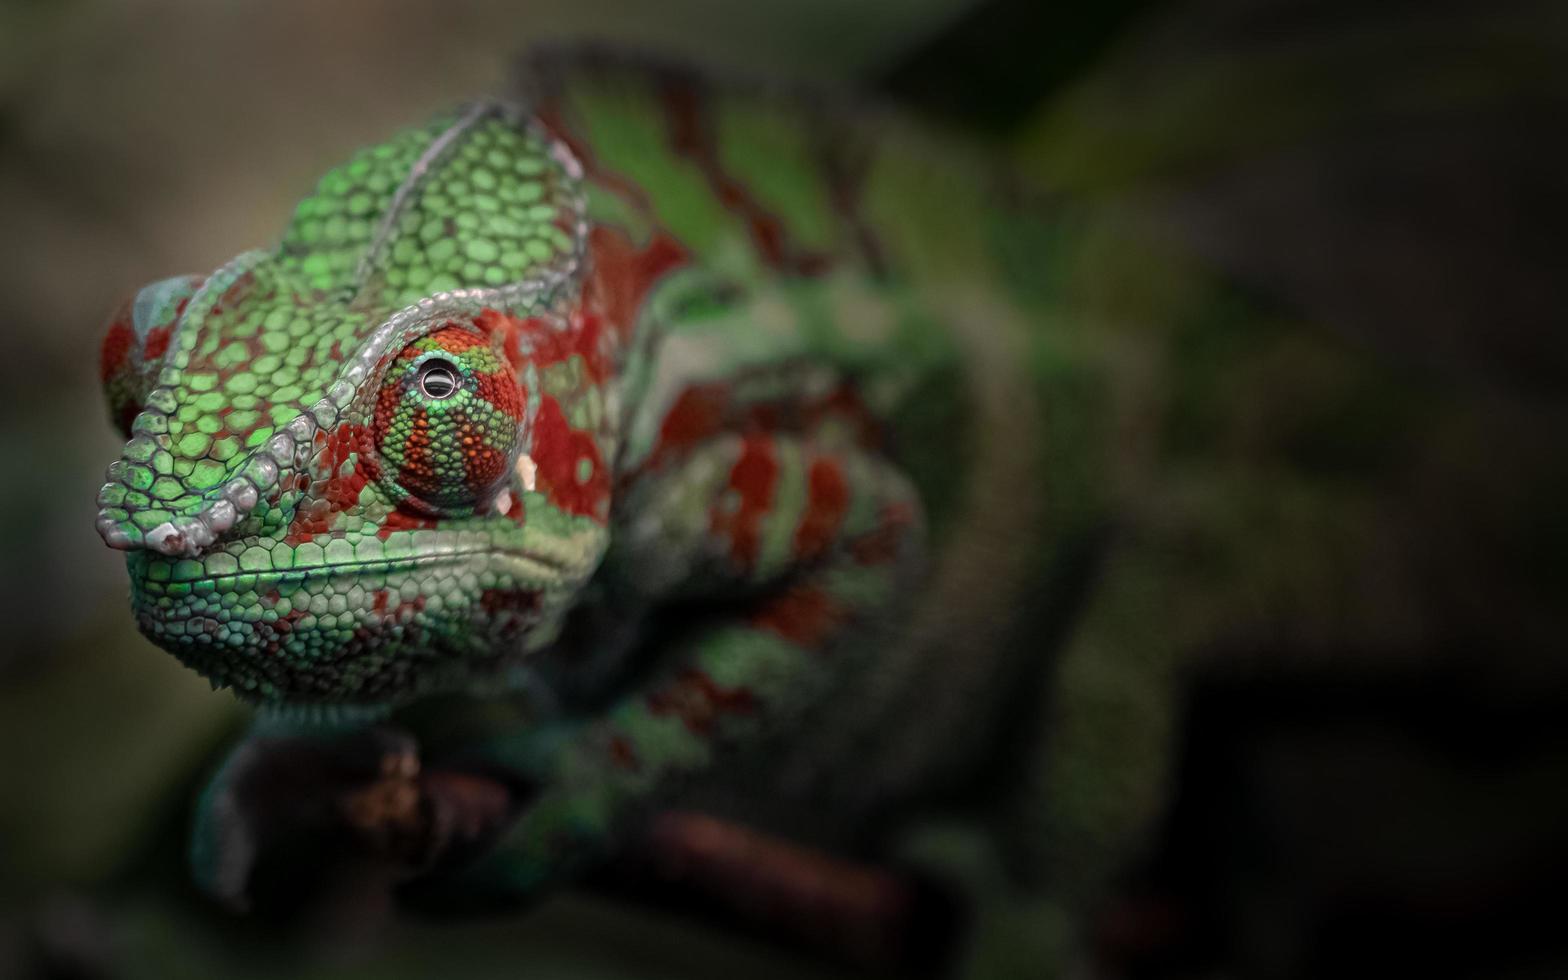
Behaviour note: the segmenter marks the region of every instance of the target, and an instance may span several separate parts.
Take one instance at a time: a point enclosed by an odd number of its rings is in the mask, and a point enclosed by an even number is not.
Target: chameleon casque
[[[111,412],[129,440],[98,496],[100,535],[126,554],[134,613],[143,634],[201,674],[261,708],[258,732],[232,756],[202,800],[194,846],[197,878],[219,895],[245,890],[243,770],[266,737],[375,728],[404,732],[401,754],[429,770],[483,773],[517,790],[459,861],[435,862],[446,885],[469,896],[528,897],[590,869],[654,813],[676,807],[713,813],[832,850],[866,853],[866,830],[924,795],[987,775],[1001,791],[1002,878],[1065,914],[1093,900],[1160,800],[1171,652],[1183,637],[1135,570],[1109,599],[1085,599],[1093,568],[1122,554],[1104,533],[1123,479],[1097,445],[1137,439],[1141,368],[1121,372],[1080,324],[1043,269],[1062,222],[1026,207],[986,152],[878,112],[771,90],[716,85],[695,74],[629,59],[539,57],[514,104],[473,104],[354,155],[302,201],[276,249],[245,253],[209,275],[173,278],[145,287],[110,321],[101,366]]]

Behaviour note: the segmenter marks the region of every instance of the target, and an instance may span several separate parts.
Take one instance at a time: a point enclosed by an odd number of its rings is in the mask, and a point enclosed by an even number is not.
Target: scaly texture
[[[129,440],[100,495],[100,533],[128,555],[134,613],[150,639],[247,700],[343,719],[436,703],[429,758],[530,788],[452,886],[470,896],[519,897],[572,877],[658,804],[680,799],[825,841],[848,842],[886,805],[1006,762],[1022,880],[1049,880],[1065,907],[1084,904],[1158,808],[1175,660],[1254,604],[1233,582],[1180,594],[1143,586],[1149,568],[1182,567],[1165,581],[1199,581],[1201,571],[1170,559],[1171,541],[1205,540],[1226,556],[1247,536],[1172,531],[1173,508],[1137,500],[1140,470],[1168,462],[1147,446],[1164,399],[1185,396],[1165,367],[1225,334],[1229,294],[1154,252],[1113,218],[1091,222],[1067,206],[1035,207],[977,151],[889,118],[771,92],[716,88],[680,69],[544,55],[525,79],[526,112],[481,104],[398,136],[326,176],[273,251],[247,253],[210,275],[150,285],[113,320],[102,350],[106,395]],[[245,891],[246,824],[237,792],[250,757],[241,749],[205,795],[194,850],[203,885],[229,897]],[[1085,587],[1108,552],[1129,572],[1091,599]],[[451,711],[432,694],[484,696]]]

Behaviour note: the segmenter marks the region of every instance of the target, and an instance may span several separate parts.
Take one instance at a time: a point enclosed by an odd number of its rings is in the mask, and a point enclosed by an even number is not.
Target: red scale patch
[[[484,400],[515,421],[521,421],[524,413],[523,402],[518,384],[512,378],[493,373],[487,373],[476,376],[476,393]]]
[[[589,180],[619,196],[643,214],[651,215],[653,211],[651,201],[642,187],[624,176],[610,172],[601,166],[590,148],[566,125],[558,106],[551,101],[541,104],[536,110],[536,115],[552,136],[565,144],[579,162]]]
[[[357,505],[363,489],[376,475],[376,468],[371,459],[371,436],[368,427],[344,422],[329,433],[318,432],[314,441],[316,477],[314,482],[301,473],[296,488],[315,497],[297,509],[284,542],[291,546],[312,540],[317,535],[330,534],[339,515]]]
[[[489,616],[496,616],[508,613],[531,615],[537,613],[541,606],[542,597],[539,591],[515,589],[510,590],[496,589],[486,589],[481,592],[479,599],[480,608]]]
[[[688,669],[681,672],[674,682],[650,694],[647,699],[648,708],[655,716],[676,715],[691,733],[703,736],[710,734],[716,721],[724,715],[748,715],[755,712],[757,705],[755,696],[746,688],[725,689],[719,686],[705,673],[696,669]]]
[[[717,139],[703,94],[696,86],[684,80],[671,79],[662,92],[672,147],[675,153],[690,160],[705,176],[716,199],[746,223],[750,230],[753,243],[762,259],[770,266],[781,271],[804,276],[820,275],[832,266],[832,255],[804,249],[793,243],[781,219],[764,207],[747,186],[724,170],[717,151]]]
[[[408,530],[435,529],[440,525],[438,519],[432,516],[409,513],[401,510],[392,510],[386,517],[377,532],[377,537],[386,541],[394,532]]]
[[[692,448],[721,431],[725,421],[731,397],[731,387],[723,382],[692,386],[683,391],[662,421],[658,438],[649,461],[650,466],[656,467],[668,459]]]
[[[492,338],[499,338],[504,356],[515,370],[521,370],[526,364],[528,359],[523,349],[523,339],[534,331],[549,329],[548,325],[538,318],[521,318],[513,317],[496,310],[487,308],[480,311],[473,320],[476,327]]]
[[[596,441],[589,433],[571,427],[555,397],[544,395],[535,424],[532,457],[537,467],[537,485],[556,506],[571,513],[590,517],[602,523],[608,519],[610,480]],[[587,460],[589,471],[588,480],[578,480],[582,460]]]
[[[498,637],[504,640],[516,636],[537,621],[542,604],[542,595],[539,591],[519,589],[488,589],[481,592],[479,599],[479,608],[483,615],[486,626]]]
[[[442,349],[455,354],[485,345],[486,341],[471,331],[455,324],[449,324],[438,329],[427,335],[429,339],[436,342]],[[408,360],[418,356],[422,351],[411,347],[400,355],[400,359]]]
[[[516,332],[520,341],[524,336],[528,340],[533,362],[542,369],[569,360],[574,354],[581,357],[586,375],[593,384],[604,382],[610,368],[610,356],[602,341],[603,320],[598,316],[579,312],[572,317],[569,326],[563,328],[538,318],[531,318],[521,323],[522,330]],[[518,358],[525,361],[530,356],[519,351]]]
[[[794,544],[796,555],[804,561],[818,557],[830,546],[838,532],[849,505],[849,488],[838,463],[829,457],[818,457],[812,461],[808,476],[808,501],[806,510],[796,530]]]
[[[753,434],[745,438],[741,455],[732,468],[729,479],[730,488],[738,494],[738,505],[731,511],[724,510],[722,504],[715,508],[711,526],[716,532],[728,535],[731,541],[731,552],[736,561],[748,568],[754,565],[760,553],[761,522],[773,506],[779,469],[772,438],[764,434]]]
[[[646,246],[638,249],[626,234],[614,228],[598,227],[590,233],[589,244],[594,263],[594,274],[584,285],[580,308],[598,313],[618,335],[621,344],[628,342],[635,328],[637,319],[653,286],[669,272],[691,262],[691,254],[682,244],[663,230],[655,230]]]
[[[738,402],[732,383],[710,382],[690,386],[681,392],[663,418],[655,444],[644,467],[655,470],[726,429],[768,432],[812,433],[833,422],[847,427],[858,445],[873,449],[884,442],[884,430],[851,385],[839,385],[823,397],[805,401],[782,399]]]
[[[400,484],[416,495],[439,492],[442,488],[439,476],[429,456],[431,442],[428,413],[421,407],[415,411],[412,420],[412,427],[405,440],[403,451],[403,462],[397,478]]]
[[[143,362],[149,362],[160,361],[166,352],[171,338],[172,324],[155,327],[148,331],[143,348]]]
[[[846,610],[822,589],[808,586],[797,586],[765,602],[753,615],[751,621],[754,626],[774,633],[802,647],[819,648],[844,625],[847,618]]]
[[[110,323],[100,349],[100,381],[106,383],[117,373],[127,365],[129,354],[135,342],[135,335],[126,313],[121,313]]]

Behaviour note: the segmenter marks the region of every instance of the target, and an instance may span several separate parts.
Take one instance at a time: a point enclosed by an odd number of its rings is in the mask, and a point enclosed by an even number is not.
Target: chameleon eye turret
[[[105,332],[100,351],[100,375],[111,419],[124,437],[130,438],[137,415],[141,413],[164,365],[174,324],[184,311],[186,303],[202,281],[199,277],[180,276],[153,283],[140,290],[113,315]]]
[[[524,413],[524,395],[511,367],[484,336],[454,324],[440,329],[406,346],[387,373],[376,401],[373,425],[383,483],[392,499],[416,512],[442,514],[472,513],[490,503],[500,482],[512,471],[519,445]]]

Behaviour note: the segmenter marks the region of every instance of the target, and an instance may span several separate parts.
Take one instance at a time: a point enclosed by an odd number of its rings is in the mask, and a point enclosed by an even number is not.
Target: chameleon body
[[[1035,751],[984,752],[1011,717],[1002,705],[1047,697],[1042,676],[1067,615],[1042,590],[1076,580],[1072,558],[1096,535],[1106,496],[1086,417],[1102,405],[1103,371],[1081,333],[1051,332],[1040,236],[983,154],[887,117],[765,92],[716,88],[680,71],[542,59],[518,107],[481,104],[407,131],[334,169],[300,206],[277,249],[244,254],[209,276],[171,279],[145,288],[112,320],[102,351],[105,391],[129,442],[99,495],[99,532],[127,555],[135,614],[146,636],[249,702],[353,720],[463,695],[447,735],[422,749],[466,766],[523,777],[538,790],[461,880],[476,893],[531,894],[592,864],[630,821],[668,802],[733,800],[766,826],[788,799],[793,833],[841,844],[864,817],[918,791],[996,764],[1038,769]],[[1085,865],[1154,809],[1155,763],[1102,766],[1107,754],[1159,757],[1165,669],[1159,642],[1140,647],[1137,683],[1068,677],[1115,693],[1088,713],[1122,710],[1120,743],[1083,751],[1090,844],[1070,846]],[[222,892],[225,781],[220,773],[197,833],[198,876]],[[1078,411],[1056,419],[1054,471],[1043,421],[1055,376],[1068,379]]]

